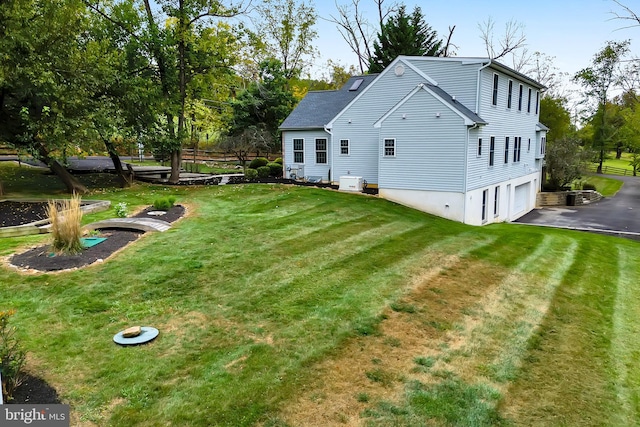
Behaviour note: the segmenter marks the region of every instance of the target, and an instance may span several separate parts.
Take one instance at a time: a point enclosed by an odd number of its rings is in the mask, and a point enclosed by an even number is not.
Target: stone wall
[[[602,199],[602,195],[596,191],[592,190],[580,190],[578,191],[542,192],[537,194],[537,199],[536,204],[538,207],[561,206],[567,206],[567,194],[575,194],[576,198],[576,205],[582,205],[598,201]]]

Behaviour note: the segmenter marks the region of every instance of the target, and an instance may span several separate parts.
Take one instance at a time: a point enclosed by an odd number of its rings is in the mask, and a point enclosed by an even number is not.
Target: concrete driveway
[[[607,176],[624,181],[622,189],[613,197],[605,198],[600,201],[586,205],[572,207],[552,207],[536,209],[514,222],[545,226],[573,229],[618,235],[640,241],[640,177]]]

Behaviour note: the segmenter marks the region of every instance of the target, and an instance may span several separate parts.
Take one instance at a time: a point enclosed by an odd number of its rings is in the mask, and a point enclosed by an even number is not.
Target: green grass
[[[616,160],[615,155],[615,151],[608,154],[609,158],[605,159],[602,166],[607,166],[625,169],[629,171],[629,172],[633,172],[633,168],[630,164],[631,160],[631,153],[622,153],[621,158]]]
[[[182,188],[141,185],[125,190],[105,186],[88,197],[126,203],[131,207],[148,205],[160,196],[173,195],[189,208],[189,216],[164,233],[149,234],[103,264],[71,272],[24,275],[4,266],[0,283],[0,310],[18,309],[12,321],[30,356],[30,369],[56,387],[78,421],[108,426],[146,425],[221,426],[277,425],[282,408],[293,404],[303,391],[323,381],[319,363],[338,355],[348,342],[388,338],[382,325],[393,316],[405,316],[433,332],[428,343],[439,354],[406,353],[406,372],[397,372],[383,359],[368,371],[367,386],[388,388],[404,384],[405,391],[383,401],[367,390],[350,390],[353,401],[368,408],[361,415],[370,425],[633,425],[640,422],[640,307],[640,243],[592,234],[505,224],[470,228],[375,198],[304,187],[258,185]],[[30,172],[1,165],[0,177],[9,193],[43,195],[38,186],[59,194],[46,175],[13,180],[12,172],[31,177]],[[147,346],[122,348],[112,343],[113,334],[131,325],[156,326],[161,332],[157,340]],[[411,278],[440,257],[452,257],[447,268],[424,284],[429,299],[405,301],[412,292]],[[5,256],[45,240],[44,235],[0,240],[0,254]],[[85,216],[86,222],[116,215],[109,211]],[[406,348],[399,343],[384,350]],[[449,339],[465,345],[449,345]]]
[[[622,187],[623,181],[611,178],[604,177],[596,174],[588,174],[583,177],[582,182],[587,183],[593,184],[596,188],[596,190],[606,197],[611,197],[615,195]]]

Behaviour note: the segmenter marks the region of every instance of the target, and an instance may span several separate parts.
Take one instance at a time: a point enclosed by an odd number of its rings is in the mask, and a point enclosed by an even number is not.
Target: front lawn
[[[89,196],[127,203],[131,209],[151,203],[159,195],[170,193],[188,207],[188,215],[167,232],[148,234],[105,263],[76,271],[53,274],[23,274],[4,266],[0,286],[0,310],[17,309],[12,320],[29,355],[29,371],[47,380],[72,407],[72,425],[286,426],[369,425],[632,425],[640,422],[640,368],[638,364],[640,311],[640,243],[599,235],[510,224],[474,227],[453,223],[373,197],[305,187],[255,184],[177,189],[140,184],[129,190],[105,189]],[[112,343],[113,334],[131,325],[155,326],[161,334],[151,345],[123,348]],[[46,240],[44,235],[1,240],[0,253],[6,255]],[[114,214],[110,212],[86,216],[88,222]]]

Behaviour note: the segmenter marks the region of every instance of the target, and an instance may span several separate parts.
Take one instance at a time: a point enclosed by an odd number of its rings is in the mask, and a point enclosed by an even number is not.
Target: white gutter
[[[334,178],[334,173],[335,173],[333,165],[334,157],[334,136],[331,130],[325,126],[324,131],[328,133],[330,136],[329,141],[330,139],[330,144],[331,150],[328,149],[328,153],[329,152],[331,156],[330,163],[330,173],[331,175],[329,181],[330,184],[333,184]]]
[[[488,63],[478,69],[477,89],[476,98],[476,107],[475,112],[479,117],[480,115],[480,110],[479,112],[480,104],[480,100],[481,78],[481,74],[482,70],[490,66],[491,64],[491,59]]]

